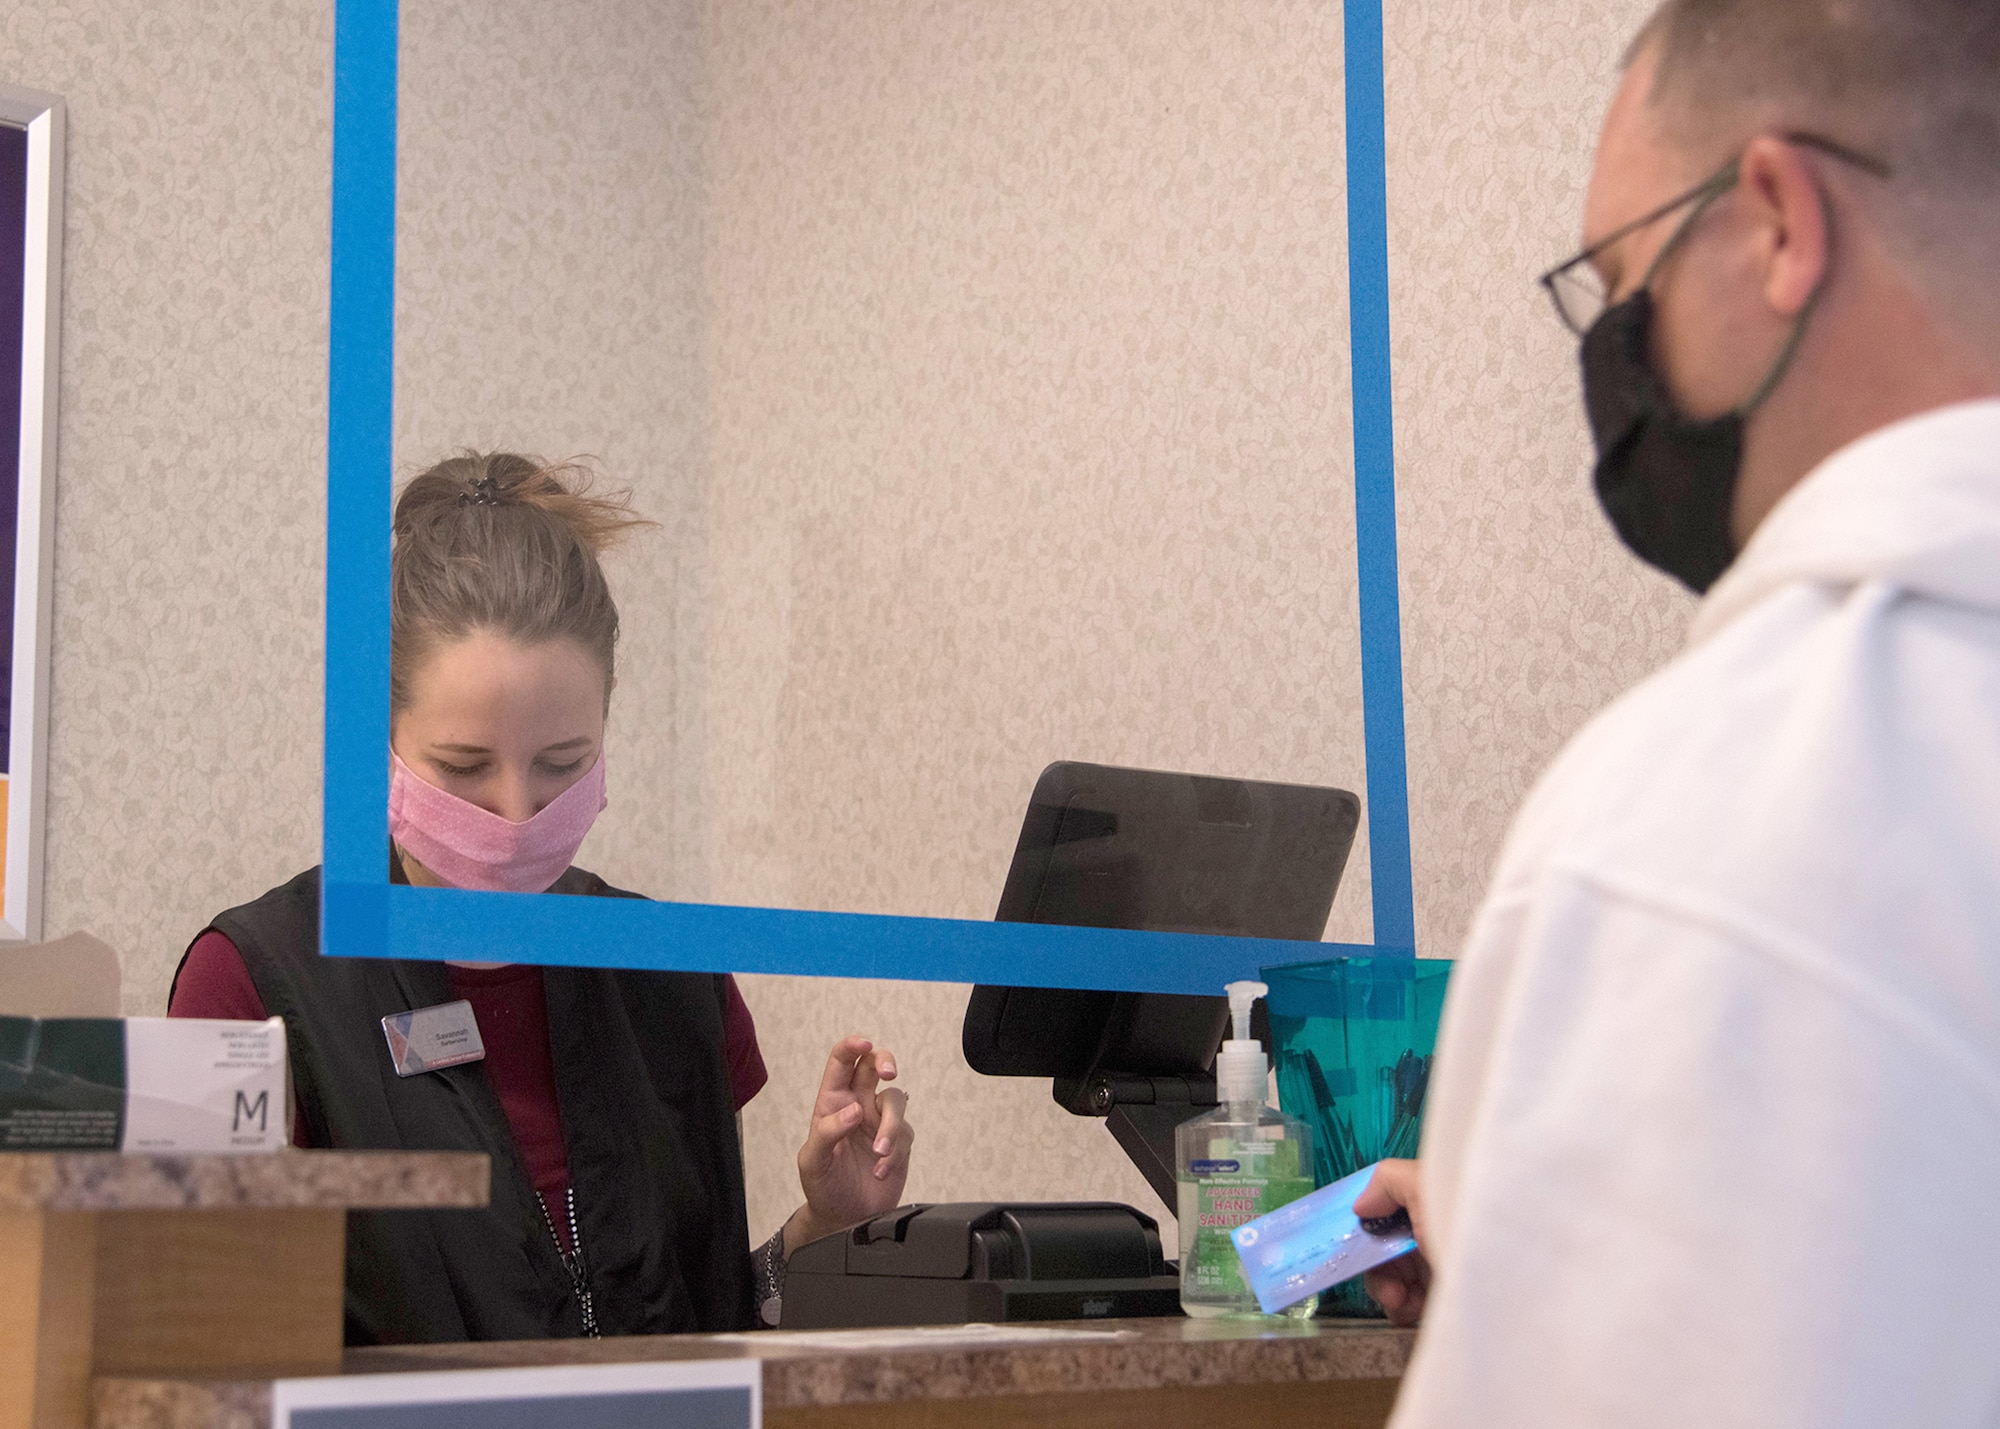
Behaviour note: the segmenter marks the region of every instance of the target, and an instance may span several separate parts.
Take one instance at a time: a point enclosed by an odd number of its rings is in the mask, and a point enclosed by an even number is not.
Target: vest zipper
[[[573,1184],[567,1188],[566,1209],[572,1252],[564,1253],[562,1241],[545,1198],[537,1191],[535,1197],[564,1269],[568,1273],[581,1315],[584,1335],[593,1338],[600,1337],[575,1208],[575,1193]]]

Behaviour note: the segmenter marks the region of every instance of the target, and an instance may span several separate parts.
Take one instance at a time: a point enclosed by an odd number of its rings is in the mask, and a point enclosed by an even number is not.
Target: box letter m
[[[232,1121],[232,1131],[241,1130],[246,1119],[254,1118],[260,1132],[267,1130],[269,1091],[260,1091],[253,1102],[243,1090],[236,1091]]]

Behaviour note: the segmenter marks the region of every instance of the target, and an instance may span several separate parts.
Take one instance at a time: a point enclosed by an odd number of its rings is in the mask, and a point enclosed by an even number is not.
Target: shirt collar
[[[2000,399],[1954,404],[1890,424],[1851,443],[1826,459],[1784,497],[1761,524],[1732,568],[1703,600],[1690,631],[1689,645],[1702,642],[1779,588],[1803,582],[1842,587],[1878,580],[1926,597],[2000,611]]]

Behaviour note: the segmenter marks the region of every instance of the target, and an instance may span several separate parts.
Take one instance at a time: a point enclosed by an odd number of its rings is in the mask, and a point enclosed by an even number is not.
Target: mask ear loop
[[[1822,272],[1797,316],[1784,346],[1764,379],[1746,401],[1736,409],[1737,416],[1748,419],[1772,393],[1787,372],[1801,344],[1808,321],[1815,310],[1830,275],[1832,264],[1832,248],[1833,218],[1831,206],[1822,192],[1819,197],[1826,234],[1827,257]]]
[[[1797,317],[1782,349],[1769,370],[1748,399],[1733,410],[1739,419],[1748,419],[1772,393],[1787,372],[1801,344],[1807,323],[1816,307],[1830,273],[1833,222],[1831,206],[1823,192],[1818,194],[1828,239],[1829,254],[1826,267]],[[1675,251],[1707,208],[1736,185],[1740,172],[1738,165],[1734,162],[1717,174],[1710,192],[1704,195],[1663,245],[1650,264],[1634,293],[1650,291],[1658,271],[1669,255]]]

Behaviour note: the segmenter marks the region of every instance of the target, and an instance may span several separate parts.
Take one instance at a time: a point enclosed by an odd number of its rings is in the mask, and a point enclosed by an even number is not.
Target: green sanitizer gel
[[[1176,1132],[1181,1307],[1192,1317],[1263,1314],[1247,1282],[1230,1231],[1313,1191],[1311,1127],[1268,1104],[1267,1058],[1260,1043],[1249,1034],[1252,1003],[1268,991],[1261,982],[1242,981],[1228,985],[1235,1036],[1225,1042],[1216,1062],[1218,1108],[1181,1124]],[[1308,1318],[1317,1307],[1317,1295],[1286,1309],[1285,1317]]]

